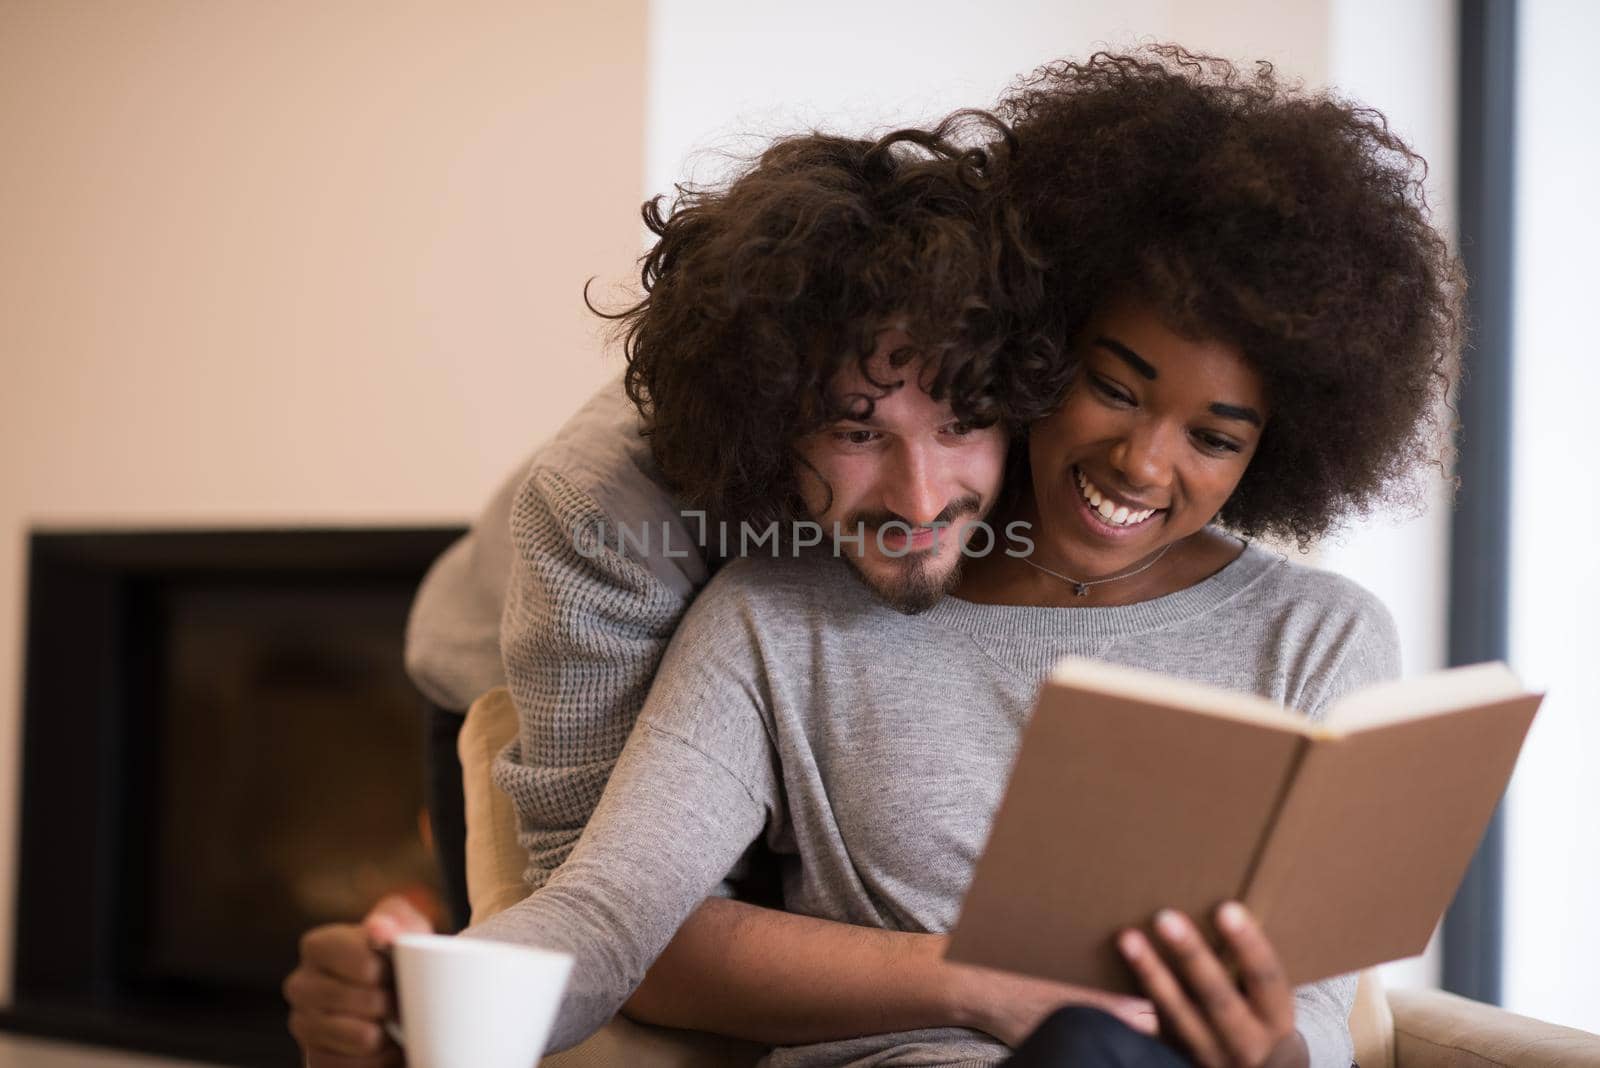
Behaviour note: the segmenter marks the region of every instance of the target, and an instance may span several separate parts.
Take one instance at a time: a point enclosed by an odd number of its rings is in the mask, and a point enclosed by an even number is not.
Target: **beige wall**
[[[1172,41],[1226,57],[1269,57],[1284,74],[1320,86],[1330,73],[1330,19],[1346,0],[995,0],[977,18],[970,0],[808,0],[800,16],[789,6],[733,0],[651,0],[646,174],[651,188],[664,188],[687,172],[703,179],[725,172],[726,159],[707,147],[747,148],[745,137],[815,125],[850,132],[930,121],[958,107],[989,106],[1018,76],[1056,58],[1085,56],[1098,48],[1125,49],[1142,41]]]
[[[0,1001],[9,1000],[25,540],[28,524],[171,525],[463,521],[508,468],[613,369],[578,298],[585,277],[630,278],[641,231],[645,0],[588,5],[515,2],[253,4],[238,2],[0,0],[0,602],[0,918]]]

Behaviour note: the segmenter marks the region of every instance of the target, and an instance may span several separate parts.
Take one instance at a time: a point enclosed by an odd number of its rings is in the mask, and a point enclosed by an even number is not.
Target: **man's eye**
[[[962,421],[958,421],[951,424],[946,428],[947,432],[953,436],[961,437],[969,435],[979,429],[972,424]]]
[[[840,443],[852,445],[864,445],[872,443],[877,437],[877,432],[857,429],[857,430],[832,431],[832,437]]]

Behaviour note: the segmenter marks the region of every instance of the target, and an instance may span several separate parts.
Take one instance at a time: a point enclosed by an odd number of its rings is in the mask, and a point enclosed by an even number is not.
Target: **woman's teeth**
[[[1116,526],[1131,526],[1142,522],[1155,513],[1154,509],[1131,511],[1125,506],[1116,505],[1106,498],[1080,470],[1077,474],[1077,480],[1083,497],[1106,523]]]

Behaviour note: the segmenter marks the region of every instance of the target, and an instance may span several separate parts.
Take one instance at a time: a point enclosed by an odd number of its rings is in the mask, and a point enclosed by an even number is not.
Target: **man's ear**
[[[814,518],[825,514],[833,508],[834,492],[824,476],[799,449],[797,444],[793,450],[797,500],[792,503],[791,514],[803,518]]]

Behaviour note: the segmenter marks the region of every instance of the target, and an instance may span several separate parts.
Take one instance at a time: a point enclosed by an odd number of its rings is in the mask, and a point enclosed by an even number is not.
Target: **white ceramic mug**
[[[402,1025],[387,1029],[405,1047],[408,1068],[532,1068],[539,1060],[565,989],[572,964],[571,955],[492,941],[431,934],[406,934],[396,937],[392,953]]]

